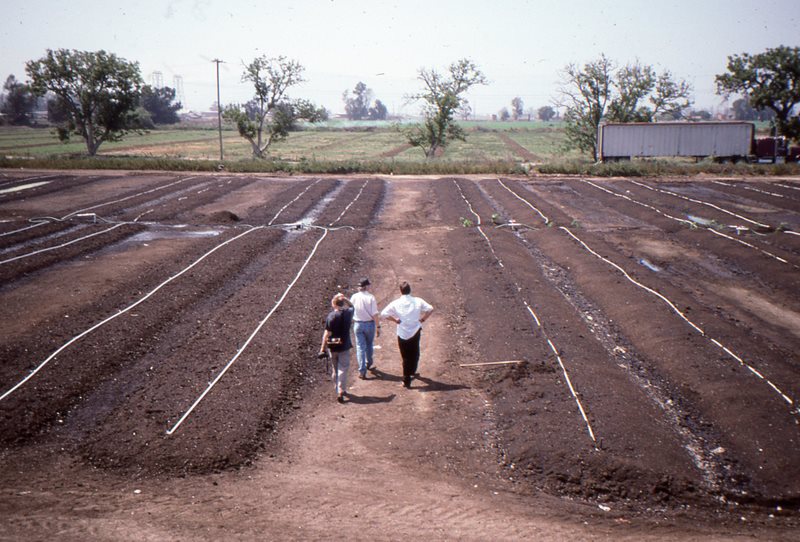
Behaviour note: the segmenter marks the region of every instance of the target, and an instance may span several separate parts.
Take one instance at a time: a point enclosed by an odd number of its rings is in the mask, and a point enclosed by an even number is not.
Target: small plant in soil
[[[463,228],[464,227],[471,227],[473,226],[473,222],[469,219],[468,218],[460,217],[460,222]]]

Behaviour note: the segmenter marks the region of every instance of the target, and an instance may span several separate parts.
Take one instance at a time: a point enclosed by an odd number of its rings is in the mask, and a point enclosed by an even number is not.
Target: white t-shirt
[[[379,313],[376,300],[371,293],[364,291],[358,291],[349,299],[354,308],[354,320],[360,322],[373,321],[375,315]]]
[[[414,297],[410,295],[404,295],[393,301],[382,310],[381,317],[393,317],[399,319],[401,323],[397,327],[397,335],[402,339],[407,340],[414,336],[421,327],[419,319],[422,313],[426,313],[434,309],[433,307],[421,298]]]

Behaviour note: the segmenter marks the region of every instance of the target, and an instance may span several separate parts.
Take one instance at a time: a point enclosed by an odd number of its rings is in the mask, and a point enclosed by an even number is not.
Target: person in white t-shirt
[[[398,344],[403,364],[403,386],[410,389],[412,377],[418,376],[418,366],[420,354],[420,342],[422,325],[430,316],[433,311],[433,307],[423,299],[411,296],[411,286],[404,280],[400,285],[401,296],[385,307],[381,313],[381,317],[396,322],[397,328]]]
[[[359,283],[359,290],[349,300],[354,309],[354,333],[356,341],[356,354],[358,362],[359,378],[365,379],[367,370],[373,371],[373,345],[375,337],[380,337],[380,315],[375,297],[367,291],[371,283],[368,278],[363,278]]]

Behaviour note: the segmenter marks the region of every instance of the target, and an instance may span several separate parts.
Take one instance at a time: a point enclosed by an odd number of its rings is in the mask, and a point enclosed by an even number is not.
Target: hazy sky
[[[419,106],[406,105],[403,96],[421,90],[416,74],[421,67],[442,69],[460,57],[472,58],[489,78],[490,84],[470,92],[468,96],[477,115],[493,114],[519,95],[527,108],[551,104],[557,93],[561,70],[569,63],[582,64],[604,54],[620,64],[637,59],[692,83],[697,107],[717,108],[722,98],[715,95],[714,76],[725,71],[727,55],[745,52],[756,53],[777,45],[800,46],[800,4],[795,0],[663,0],[659,2],[623,0],[572,0],[567,2],[530,0],[407,0],[403,1],[297,0],[176,0],[98,1],[86,0],[25,2],[8,0],[2,9],[3,20],[0,32],[0,78],[11,74],[26,81],[24,62],[42,57],[47,49],[106,50],[131,61],[138,61],[145,81],[152,82],[152,72],[161,71],[164,85],[174,86],[174,75],[182,76],[186,110],[207,110],[216,99],[214,58],[225,60],[220,72],[222,104],[250,99],[253,90],[241,81],[242,65],[263,54],[289,56],[304,65],[307,82],[291,91],[292,97],[311,99],[335,113],[343,111],[342,93],[362,80],[391,111],[415,113]]]

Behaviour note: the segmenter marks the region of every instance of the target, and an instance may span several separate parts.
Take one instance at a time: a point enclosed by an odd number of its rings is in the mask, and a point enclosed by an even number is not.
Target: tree
[[[602,54],[598,59],[588,63],[581,68],[572,63],[564,69],[560,93],[561,105],[565,107],[564,119],[566,124],[565,131],[568,146],[584,152],[590,152],[597,160],[597,129],[612,95],[612,77],[613,63]]]
[[[774,124],[779,134],[800,141],[800,119],[797,114],[792,115],[793,110],[800,101],[800,48],[796,47],[779,46],[754,55],[746,54],[728,56],[727,72],[716,76],[717,93],[728,97],[733,94],[739,94],[748,98],[750,105],[757,110],[762,109],[770,109],[775,113]]]
[[[518,120],[523,117],[524,111],[524,102],[520,97],[516,97],[511,100],[511,104],[512,108],[511,110],[511,114],[514,120]]]
[[[224,109],[223,117],[236,124],[239,134],[250,143],[254,158],[265,158],[269,147],[274,142],[286,138],[295,127],[298,120],[303,119],[314,122],[327,118],[327,111],[305,100],[290,100],[286,94],[288,89],[304,81],[303,77],[304,67],[297,62],[282,56],[271,58],[262,55],[245,66],[241,81],[253,83],[256,96],[247,104],[233,104]]]
[[[758,110],[754,109],[747,98],[739,98],[732,103],[733,116],[735,120],[750,121],[758,120],[759,121],[772,121],[775,117],[775,112],[770,109],[764,109]]]
[[[550,106],[543,106],[538,109],[537,114],[538,118],[543,121],[548,122],[556,116],[556,112],[554,108]]]
[[[9,75],[3,87],[5,91],[0,112],[6,117],[6,121],[12,125],[31,125],[33,122],[33,113],[36,107],[37,99],[29,86],[17,81],[14,75]]]
[[[568,146],[591,154],[597,160],[597,133],[600,122],[604,120],[611,122],[651,122],[660,117],[674,117],[690,106],[691,86],[684,81],[674,81],[671,73],[667,70],[658,76],[651,66],[637,62],[620,67],[602,54],[598,59],[586,64],[581,68],[571,63],[563,70],[559,105],[565,107],[566,137]]]
[[[461,103],[458,108],[457,113],[460,118],[465,121],[470,119],[473,115],[473,111],[469,101],[465,99]]]
[[[363,82],[359,82],[354,89],[351,97],[349,91],[343,92],[343,99],[345,103],[345,112],[348,119],[353,120],[360,120],[369,117],[369,108],[372,97],[372,92]]]
[[[54,51],[48,49],[44,58],[26,63],[26,70],[31,80],[31,87],[36,95],[40,96],[50,91],[59,103],[58,107],[67,117],[57,127],[59,138],[67,142],[73,133],[81,136],[85,141],[88,154],[93,157],[102,143],[106,141],[118,141],[128,132],[137,128],[135,109],[138,103],[140,89],[143,83],[138,63],[131,62],[104,51],[90,52],[61,49]]]
[[[406,131],[407,140],[412,146],[421,148],[427,158],[433,158],[438,150],[446,147],[452,139],[465,140],[465,133],[454,121],[454,116],[466,101],[463,96],[471,87],[489,82],[485,76],[470,59],[461,59],[450,65],[446,74],[442,74],[433,69],[419,69],[418,78],[424,85],[424,91],[407,97],[409,102],[422,100],[424,104],[424,123],[413,126]]]
[[[386,106],[379,100],[375,100],[374,105],[370,107],[368,112],[368,116],[370,120],[385,120],[388,115],[388,110]]]
[[[504,107],[498,112],[498,116],[499,120],[504,122],[509,120],[511,118],[511,114],[508,109],[508,108]]]
[[[158,124],[176,124],[180,119],[177,113],[182,107],[181,102],[174,102],[176,97],[176,89],[167,87],[158,88],[154,88],[149,85],[145,85],[141,91],[141,106],[149,113],[153,123]]]

